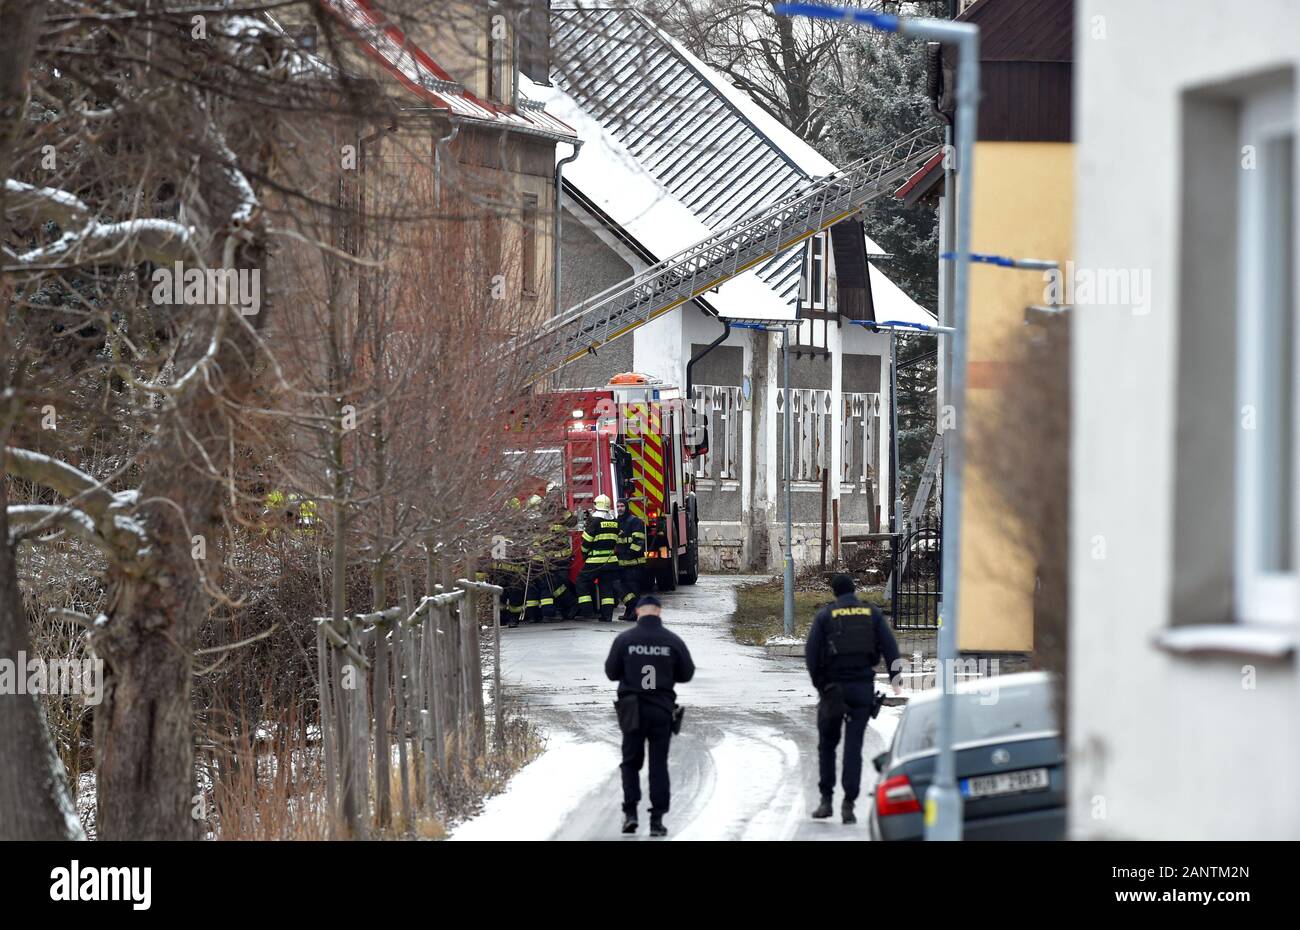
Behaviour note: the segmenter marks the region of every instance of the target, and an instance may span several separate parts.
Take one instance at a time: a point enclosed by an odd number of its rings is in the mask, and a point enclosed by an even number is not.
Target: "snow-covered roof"
[[[660,258],[666,258],[837,168],[639,11],[618,7],[568,6],[556,2],[552,10],[554,88],[529,87],[560,119],[576,128],[585,145],[580,158],[565,167],[565,177],[620,224],[636,221],[646,236],[632,232]],[[736,319],[788,320],[794,318],[802,268],[802,249],[789,249],[727,285],[709,299],[723,316],[734,315],[722,305],[737,306]],[[871,265],[871,280],[876,319],[933,323],[935,318]],[[762,283],[781,305],[777,313],[766,298],[760,305],[747,284],[742,298],[722,299],[734,282],[753,278]],[[635,198],[609,179],[621,177]],[[866,237],[867,254],[883,251]],[[649,203],[656,189],[662,208]]]
[[[574,135],[572,128],[539,109],[528,106],[524,100],[517,110],[482,100],[458,83],[421,48],[367,0],[322,0],[324,6],[338,17],[356,40],[361,50],[398,80],[403,86],[426,102],[445,110],[454,117],[508,124],[523,130],[570,138]]]
[[[565,166],[564,178],[656,258],[665,258],[710,235],[711,230],[684,204],[671,194],[629,153],[620,141],[561,89],[534,84],[521,76],[528,93],[543,101],[557,117],[575,128],[584,145],[579,159]],[[721,316],[737,319],[775,321],[793,318],[790,307],[759,278],[756,270],[749,270],[726,282],[716,293],[707,295],[708,302]]]

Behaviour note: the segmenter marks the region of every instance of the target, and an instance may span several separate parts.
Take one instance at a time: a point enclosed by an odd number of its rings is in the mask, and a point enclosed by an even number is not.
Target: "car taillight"
[[[921,806],[906,775],[897,775],[884,780],[877,785],[875,793],[877,814],[883,816],[921,812]]]

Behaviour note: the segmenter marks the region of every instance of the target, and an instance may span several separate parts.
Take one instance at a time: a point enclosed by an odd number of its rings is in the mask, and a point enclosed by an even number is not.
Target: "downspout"
[[[722,317],[723,331],[713,342],[708,345],[697,355],[693,354],[686,365],[684,397],[689,404],[692,396],[693,379],[692,374],[695,364],[724,342],[731,332],[731,322]]]
[[[573,147],[573,152],[555,164],[555,209],[553,243],[554,316],[560,312],[561,290],[561,258],[562,218],[562,197],[563,167],[577,159],[583,144],[582,140],[574,138],[570,143]]]
[[[450,133],[443,137],[435,137],[434,142],[435,180],[435,205],[441,206],[441,154],[444,146],[451,143],[458,135],[460,128],[460,122],[453,119],[450,123]]]

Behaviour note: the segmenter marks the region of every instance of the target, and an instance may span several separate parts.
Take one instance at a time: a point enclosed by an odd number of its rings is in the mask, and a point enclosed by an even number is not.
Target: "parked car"
[[[1054,707],[1054,679],[1046,672],[1027,672],[963,682],[957,686],[954,739],[956,776],[963,799],[964,838],[975,840],[1053,840],[1065,838],[1065,763],[1060,731]],[[939,693],[938,689],[912,697],[904,710],[889,750],[873,759],[879,775],[868,827],[873,840],[915,840],[923,838],[923,803],[937,764]]]

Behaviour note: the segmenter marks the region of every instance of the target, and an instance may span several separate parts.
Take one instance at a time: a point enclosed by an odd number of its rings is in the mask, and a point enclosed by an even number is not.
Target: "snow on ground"
[[[729,616],[734,607],[734,589],[744,578],[704,575],[698,584],[664,596],[665,624],[684,638],[698,667],[695,680],[678,688],[678,701],[686,707],[685,726],[671,747],[672,808],[667,818],[671,839],[702,840],[785,839],[866,840],[866,815],[876,774],[870,761],[888,746],[903,708],[886,706],[869,726],[863,749],[863,781],[857,826],[809,819],[817,800],[816,697],[800,657],[768,656],[763,648],[738,645],[730,633]],[[603,661],[613,638],[625,625],[588,623],[526,625],[503,636],[503,677],[512,696],[523,701],[548,732],[548,749],[487,804],[480,815],[452,830],[453,839],[509,839],[646,840],[646,797],[642,802],[642,829],[636,837],[620,837],[619,735],[611,706],[615,687],[603,676]]]
[[[564,731],[551,731],[546,734],[547,744],[544,753],[515,775],[506,791],[489,799],[478,816],[455,827],[447,838],[465,841],[509,840],[545,840],[555,834],[563,825],[567,816],[619,761],[619,753],[609,744],[584,742]]]

